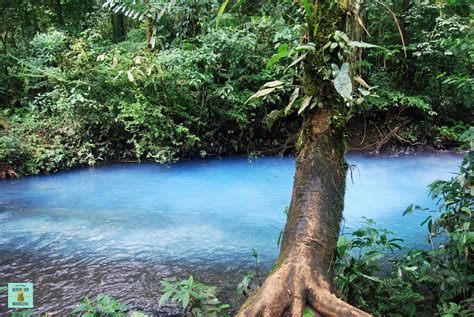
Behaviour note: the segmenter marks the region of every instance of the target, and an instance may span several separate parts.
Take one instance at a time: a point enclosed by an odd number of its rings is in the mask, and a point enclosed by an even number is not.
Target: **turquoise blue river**
[[[222,300],[233,303],[237,301],[234,289],[241,278],[253,265],[250,247],[259,250],[264,268],[269,268],[278,255],[277,238],[285,223],[284,209],[290,202],[294,170],[294,158],[259,158],[251,162],[245,157],[183,161],[167,167],[155,164],[116,164],[92,168],[83,168],[51,175],[0,181],[0,284],[11,282],[34,282],[35,310],[62,314],[69,311],[87,293],[93,295],[105,291],[133,308],[154,310],[158,304],[160,280],[174,275],[185,277],[190,274],[207,283],[220,286]],[[447,179],[453,175],[461,161],[461,156],[450,154],[420,154],[393,158],[352,154],[347,157],[350,164],[355,165],[347,185],[344,231],[349,232],[360,226],[364,217],[374,219],[378,227],[389,229],[405,240],[404,245],[408,248],[426,244],[425,229],[419,225],[426,215],[401,216],[404,210],[411,202],[431,208],[434,204],[428,196],[427,185],[435,179]],[[0,313],[6,312],[6,294],[0,292]]]

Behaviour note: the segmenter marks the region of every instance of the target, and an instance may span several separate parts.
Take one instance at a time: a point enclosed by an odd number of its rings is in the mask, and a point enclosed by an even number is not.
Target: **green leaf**
[[[347,43],[351,42],[350,41],[350,40],[346,33],[345,33],[341,31],[336,31],[335,33],[335,37],[338,38],[340,38]]]
[[[333,63],[332,65],[331,63],[332,74],[335,79],[338,75],[340,71],[339,66]]]
[[[278,63],[281,59],[285,58],[289,55],[288,48],[288,44],[281,44],[278,46],[278,50],[276,54],[272,56],[272,58],[268,61],[266,66],[267,68],[271,68],[274,64]]]
[[[248,102],[253,99],[263,97],[271,93],[276,90],[277,87],[272,87],[274,88],[269,88],[260,90],[249,98],[246,102]]]
[[[350,244],[350,241],[347,241],[346,237],[343,235],[338,239],[337,244],[337,249],[339,257],[343,258],[346,253],[346,251]]]
[[[88,308],[85,304],[81,304],[74,308],[73,312],[72,310],[72,313],[76,313],[86,311],[88,310]]]
[[[280,118],[284,116],[284,112],[281,110],[272,110],[266,117],[266,121],[269,128],[271,128],[276,121]]]
[[[183,296],[182,302],[182,306],[184,310],[189,304],[190,300],[190,294],[189,292],[185,292]]]
[[[313,309],[309,307],[305,307],[303,314],[303,317],[312,317],[316,316],[316,315]]]
[[[405,216],[405,215],[413,213],[414,208],[414,204],[410,204],[405,210],[403,213],[403,216]]]
[[[134,77],[131,71],[128,71],[127,74],[128,79],[130,82],[134,82]]]
[[[341,66],[340,70],[334,80],[334,85],[336,90],[344,99],[348,100],[352,99],[352,83],[349,74],[349,63],[345,63]]]
[[[97,295],[96,301],[98,302],[102,302],[102,301],[105,297],[106,295],[102,293],[101,293]]]
[[[381,280],[381,279],[377,277],[364,274],[362,274],[360,275],[367,279],[377,282],[379,282],[380,284]]]
[[[257,259],[258,257],[258,253],[256,249],[252,247],[251,249],[252,251],[252,256]]]
[[[372,251],[363,255],[361,259],[362,261],[367,263],[369,262],[373,262],[382,258],[385,256],[383,253],[376,251]]]
[[[221,18],[224,13],[226,8],[230,1],[231,0],[225,0],[222,4],[218,11],[216,22],[216,27],[219,27],[219,25]]]
[[[403,248],[398,244],[394,243],[390,243],[390,245],[393,249],[394,248],[401,250]]]
[[[161,297],[159,301],[159,307],[163,306],[163,305],[170,297],[173,293],[172,291],[167,291],[169,292],[165,292]]]
[[[313,45],[307,44],[305,45],[300,45],[293,49],[298,52],[303,51],[307,51],[309,50],[314,51],[315,49],[314,43]]]
[[[115,311],[112,307],[108,306],[106,307],[104,307],[103,312],[106,313],[115,313]]]
[[[285,70],[285,72],[290,68],[294,66],[299,63],[306,58],[307,54],[304,54],[300,56],[289,65]]]
[[[276,81],[267,82],[267,83],[262,86],[262,88],[271,88],[280,86],[284,84],[284,82],[276,80]]]
[[[364,42],[358,41],[349,41],[348,45],[352,47],[363,48],[379,48],[383,49],[383,47],[376,45]]]
[[[85,296],[81,302],[82,303],[86,304],[86,305],[90,306],[92,303],[88,297],[89,296]]]
[[[303,3],[304,9],[306,13],[308,21],[312,21],[313,17],[313,14],[311,6],[309,2],[309,0],[303,0]]]
[[[299,110],[298,111],[298,115],[302,115],[301,114],[309,105],[313,97],[313,95],[309,96],[308,94],[307,96],[305,96],[303,100]]]
[[[294,103],[299,96],[300,89],[299,87],[295,89],[291,96],[288,104],[286,108],[285,109],[284,114],[287,115],[288,115],[291,110],[291,108]]]
[[[354,79],[355,81],[364,87],[368,89],[370,89],[370,87],[364,79],[358,76],[355,76]]]
[[[361,228],[357,230],[352,233],[353,236],[359,237],[363,237],[366,233],[364,228]]]

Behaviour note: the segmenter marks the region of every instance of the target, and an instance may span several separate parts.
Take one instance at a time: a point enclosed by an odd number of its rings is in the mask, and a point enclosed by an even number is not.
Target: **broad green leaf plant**
[[[160,282],[164,288],[162,290],[162,295],[159,301],[159,307],[162,307],[167,301],[177,304],[181,309],[183,313],[192,313],[194,317],[209,316],[227,316],[226,309],[230,306],[226,304],[223,304],[217,299],[216,294],[217,290],[216,287],[209,286],[195,281],[192,275],[188,278],[180,281],[173,277],[167,280],[163,280]]]

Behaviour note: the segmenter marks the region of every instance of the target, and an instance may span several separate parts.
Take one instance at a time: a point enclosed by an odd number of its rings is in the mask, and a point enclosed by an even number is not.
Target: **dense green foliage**
[[[429,210],[412,204],[405,210],[405,215],[415,212],[426,212],[431,213],[422,224],[427,226],[430,249],[414,249],[402,254],[393,252],[401,248],[401,239],[390,238],[390,232],[374,228],[373,221],[367,220],[367,226],[353,232],[349,235],[342,235],[338,241],[336,279],[341,295],[351,303],[381,316],[394,315],[413,316],[438,314],[442,316],[466,316],[472,312],[474,281],[474,268],[472,258],[474,247],[474,234],[472,218],[472,207],[474,203],[474,156],[473,129],[463,135],[464,139],[471,141],[471,150],[465,157],[458,175],[447,181],[436,180],[429,187],[432,198],[438,201],[437,210]]]
[[[7,1],[2,9],[2,40],[0,84],[0,169],[23,175],[54,171],[80,165],[93,165],[104,161],[153,159],[159,162],[168,162],[187,155],[263,154],[290,153],[295,144],[299,114],[303,107],[314,106],[293,90],[301,75],[299,63],[314,46],[301,44],[304,12],[290,1],[230,1],[204,0],[159,2],[65,0],[53,2]],[[459,145],[455,141],[472,119],[472,39],[468,1],[396,1],[392,3],[354,3],[354,14],[362,24],[356,23],[331,39],[330,51],[352,60],[356,76],[357,107],[343,115],[352,119],[346,129],[353,146],[378,150],[386,144],[406,145],[433,144],[438,146]],[[273,81],[275,86],[263,88],[263,98],[248,100],[262,85]],[[344,88],[348,78],[343,68],[333,80]],[[368,50],[368,42],[383,48]],[[268,94],[276,89],[280,94]]]
[[[381,131],[390,131],[403,124],[408,124],[393,137],[404,144],[414,144],[420,142],[432,142],[436,145],[448,145],[454,143],[472,121],[473,87],[472,69],[473,53],[472,49],[473,41],[471,25],[473,16],[467,1],[400,1],[396,0],[391,3],[370,2],[361,14],[366,22],[369,34],[361,32],[363,39],[382,46],[387,50],[370,50],[358,61],[362,70],[366,69],[369,83],[379,86],[378,93],[380,97],[370,100],[374,107],[380,111],[371,112],[367,117],[369,129],[378,126]],[[389,13],[388,8],[395,14],[397,20]]]
[[[72,314],[77,314],[80,316],[88,317],[105,316],[125,316],[126,305],[120,303],[114,299],[105,294],[100,293],[97,297],[95,301],[91,301],[86,295],[81,302],[72,312]]]
[[[6,46],[3,58],[6,71],[0,79],[4,87],[2,111],[4,126],[1,136],[0,159],[22,174],[36,174],[43,171],[49,172],[83,164],[93,165],[103,160],[120,159],[153,159],[160,162],[167,162],[181,155],[218,155],[228,153],[250,153],[278,141],[278,135],[285,136],[286,127],[272,133],[263,119],[278,100],[256,104],[244,103],[257,88],[274,75],[265,68],[266,60],[270,58],[275,40],[290,40],[297,36],[280,17],[260,16],[244,17],[237,28],[217,28],[207,25],[207,29],[191,38],[164,36],[160,38],[163,49],[152,51],[147,50],[140,24],[127,33],[127,40],[116,44],[111,41],[110,27],[107,23],[109,14],[98,9],[95,15],[87,18],[97,22],[96,28],[87,28],[74,35],[58,28],[38,33],[18,48]],[[187,25],[176,26],[171,20],[169,32],[186,33]],[[215,16],[214,5],[206,14],[210,20]]]

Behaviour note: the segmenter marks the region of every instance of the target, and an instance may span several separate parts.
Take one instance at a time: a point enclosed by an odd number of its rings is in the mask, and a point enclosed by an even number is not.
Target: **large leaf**
[[[341,39],[347,43],[351,41],[350,40],[346,33],[345,33],[341,31],[336,31],[335,34],[335,38],[338,39],[340,38]]]
[[[262,86],[262,88],[271,88],[283,85],[284,83],[284,82],[276,80],[276,81],[267,82],[267,83]]]
[[[182,299],[182,306],[184,310],[189,304],[190,300],[190,294],[189,292],[185,292]]]
[[[271,128],[276,121],[280,118],[283,117],[284,113],[282,110],[272,110],[266,117],[266,121],[269,128]]]
[[[364,87],[368,89],[370,89],[370,87],[364,79],[358,76],[355,76],[354,79],[355,81]]]
[[[128,71],[127,74],[128,79],[130,82],[134,82],[134,77],[131,71]]]
[[[308,54],[304,54],[300,56],[289,65],[285,70],[285,72],[290,68],[301,62],[303,60],[304,60],[307,55]]]
[[[313,12],[311,6],[311,5],[308,0],[303,0],[303,4],[307,19],[309,20],[307,21],[312,21],[313,17]]]
[[[385,256],[383,253],[376,251],[372,251],[367,253],[362,256],[361,261],[367,263],[376,261],[384,257]]]
[[[246,102],[248,102],[253,99],[263,97],[271,93],[276,90],[277,87],[271,87],[273,88],[269,88],[260,90],[250,97]]]
[[[349,41],[348,45],[352,47],[363,48],[383,48],[383,47],[376,45],[364,42],[358,41]]]
[[[288,114],[291,110],[291,108],[294,103],[299,96],[300,89],[299,87],[295,89],[291,96],[288,104],[286,108],[285,109],[285,115],[289,115]]]
[[[300,45],[295,48],[294,50],[298,52],[303,51],[309,51],[307,50],[315,51],[315,46],[312,42],[311,44]]]
[[[271,59],[269,60],[268,61],[266,66],[267,68],[271,68],[274,64],[278,63],[281,59],[286,58],[289,54],[288,48],[288,44],[282,44],[280,45],[279,45],[277,53],[273,55]]]
[[[159,305],[158,307],[164,306],[163,305],[169,298],[173,293],[172,291],[167,291],[169,292],[165,292],[161,297],[159,301]]]
[[[350,247],[351,241],[348,241],[344,235],[341,235],[337,242],[337,250],[338,254],[341,258],[345,256],[347,248]]]
[[[345,99],[350,100],[352,97],[352,84],[351,79],[349,75],[349,63],[345,63],[341,66],[340,70],[334,80],[334,85],[337,92]]]
[[[216,27],[218,27],[222,16],[224,13],[226,8],[230,1],[231,0],[225,0],[221,6],[218,12],[216,22]]]
[[[305,98],[304,98],[299,110],[298,111],[298,115],[300,115],[309,105],[313,97],[313,95],[309,96],[305,96]]]

